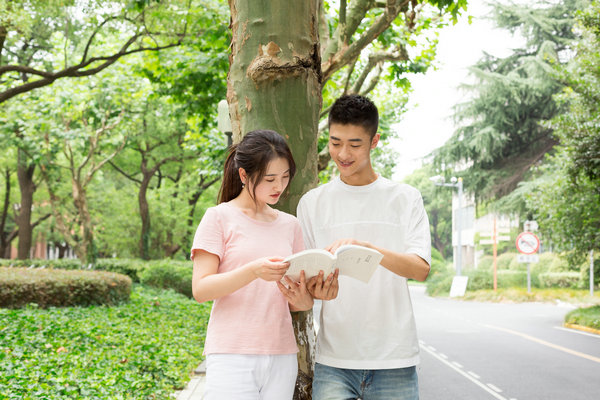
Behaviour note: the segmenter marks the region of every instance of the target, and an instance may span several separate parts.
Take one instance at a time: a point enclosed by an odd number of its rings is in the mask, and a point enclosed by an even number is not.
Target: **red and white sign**
[[[517,236],[516,241],[516,247],[519,252],[523,254],[535,254],[539,250],[540,242],[538,237],[534,234],[530,232],[522,232]]]

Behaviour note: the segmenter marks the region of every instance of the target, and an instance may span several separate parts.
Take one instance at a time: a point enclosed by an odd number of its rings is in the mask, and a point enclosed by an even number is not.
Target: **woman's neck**
[[[274,221],[277,217],[277,212],[264,202],[256,202],[250,195],[247,188],[244,188],[240,194],[229,203],[241,210],[245,214],[251,218],[256,220],[269,222]]]

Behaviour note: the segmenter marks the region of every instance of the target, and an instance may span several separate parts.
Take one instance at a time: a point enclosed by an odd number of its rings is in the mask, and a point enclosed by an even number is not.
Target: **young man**
[[[355,94],[339,98],[334,104],[329,115],[329,153],[339,169],[339,176],[330,182],[306,193],[300,201],[297,214],[302,226],[306,248],[324,248],[334,253],[340,245],[353,243],[376,249],[385,256],[368,284],[343,276],[339,277],[337,298],[323,302],[316,348],[316,361],[313,384],[313,400],[361,399],[365,400],[418,399],[418,387],[416,367],[419,361],[419,347],[407,279],[425,280],[429,272],[431,255],[429,223],[419,191],[408,185],[396,183],[377,175],[371,163],[370,152],[379,142],[377,108],[369,99]],[[322,294],[336,286],[328,282],[311,290],[316,297],[329,297]]]

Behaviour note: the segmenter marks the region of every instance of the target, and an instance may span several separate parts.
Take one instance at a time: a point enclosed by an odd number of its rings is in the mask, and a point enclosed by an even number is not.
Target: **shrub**
[[[167,289],[172,289],[192,299],[192,276],[193,270],[191,262],[187,261],[182,261],[162,260],[158,261],[149,262],[144,270],[140,274],[140,280],[142,284],[158,288]]]
[[[526,271],[504,270],[498,270],[497,273],[497,288],[526,287],[527,283],[527,275]]]
[[[491,270],[493,267],[493,256],[485,255],[478,260],[477,270],[478,269],[487,270]]]
[[[543,273],[539,275],[539,281],[540,287],[545,288],[557,287],[564,288],[576,288],[580,281],[580,272],[568,271],[570,272],[553,272]]]
[[[32,399],[55,400],[78,399],[126,399],[130,400],[169,399],[176,389],[182,389],[190,378],[190,373],[201,361],[207,322],[211,307],[210,303],[199,304],[171,291],[166,291],[135,285],[129,302],[113,307],[102,306],[40,309],[33,307],[18,309],[0,309],[0,399]]]
[[[133,282],[138,283],[140,282],[140,272],[144,269],[147,262],[137,259],[102,258],[97,260],[93,268],[96,270],[108,271],[118,273],[129,276]]]
[[[51,260],[41,259],[15,260],[17,259],[2,259],[0,262],[0,266],[9,267],[23,267],[42,268],[40,267],[48,268],[61,269],[74,270],[83,268],[81,262],[77,259],[55,259]]]
[[[549,266],[548,271],[551,272],[566,272],[570,270],[568,261],[560,256],[561,255],[555,255],[552,260]]]
[[[497,256],[497,269],[509,269],[509,266],[513,260],[513,259],[517,257],[517,253],[504,253]]]
[[[475,270],[470,270],[467,274],[468,278],[469,277],[467,285],[467,290],[474,291],[474,290],[491,289],[493,288],[493,275],[492,271],[480,269]]]
[[[449,269],[445,272],[439,272],[433,275],[430,274],[426,282],[427,282],[426,293],[431,296],[440,296],[449,295],[452,282],[454,276],[454,272]]]
[[[31,303],[35,303],[42,308],[53,306],[61,307],[66,306],[84,306],[105,304],[114,305],[129,299],[132,283],[130,278],[120,274],[97,271],[73,271],[53,269],[8,268],[0,266],[0,307],[13,308],[19,308]]]

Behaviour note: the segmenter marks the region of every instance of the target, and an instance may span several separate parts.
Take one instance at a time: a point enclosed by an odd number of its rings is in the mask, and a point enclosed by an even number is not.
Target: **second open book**
[[[305,272],[305,277],[307,280],[318,274],[320,270],[324,270],[324,279],[338,267],[340,275],[345,275],[367,283],[370,279],[383,257],[381,253],[373,249],[361,246],[348,244],[341,246],[333,254],[323,249],[310,249],[299,252],[287,257],[284,261],[289,262],[290,266],[286,274],[294,281],[299,281],[300,273],[303,269]]]

